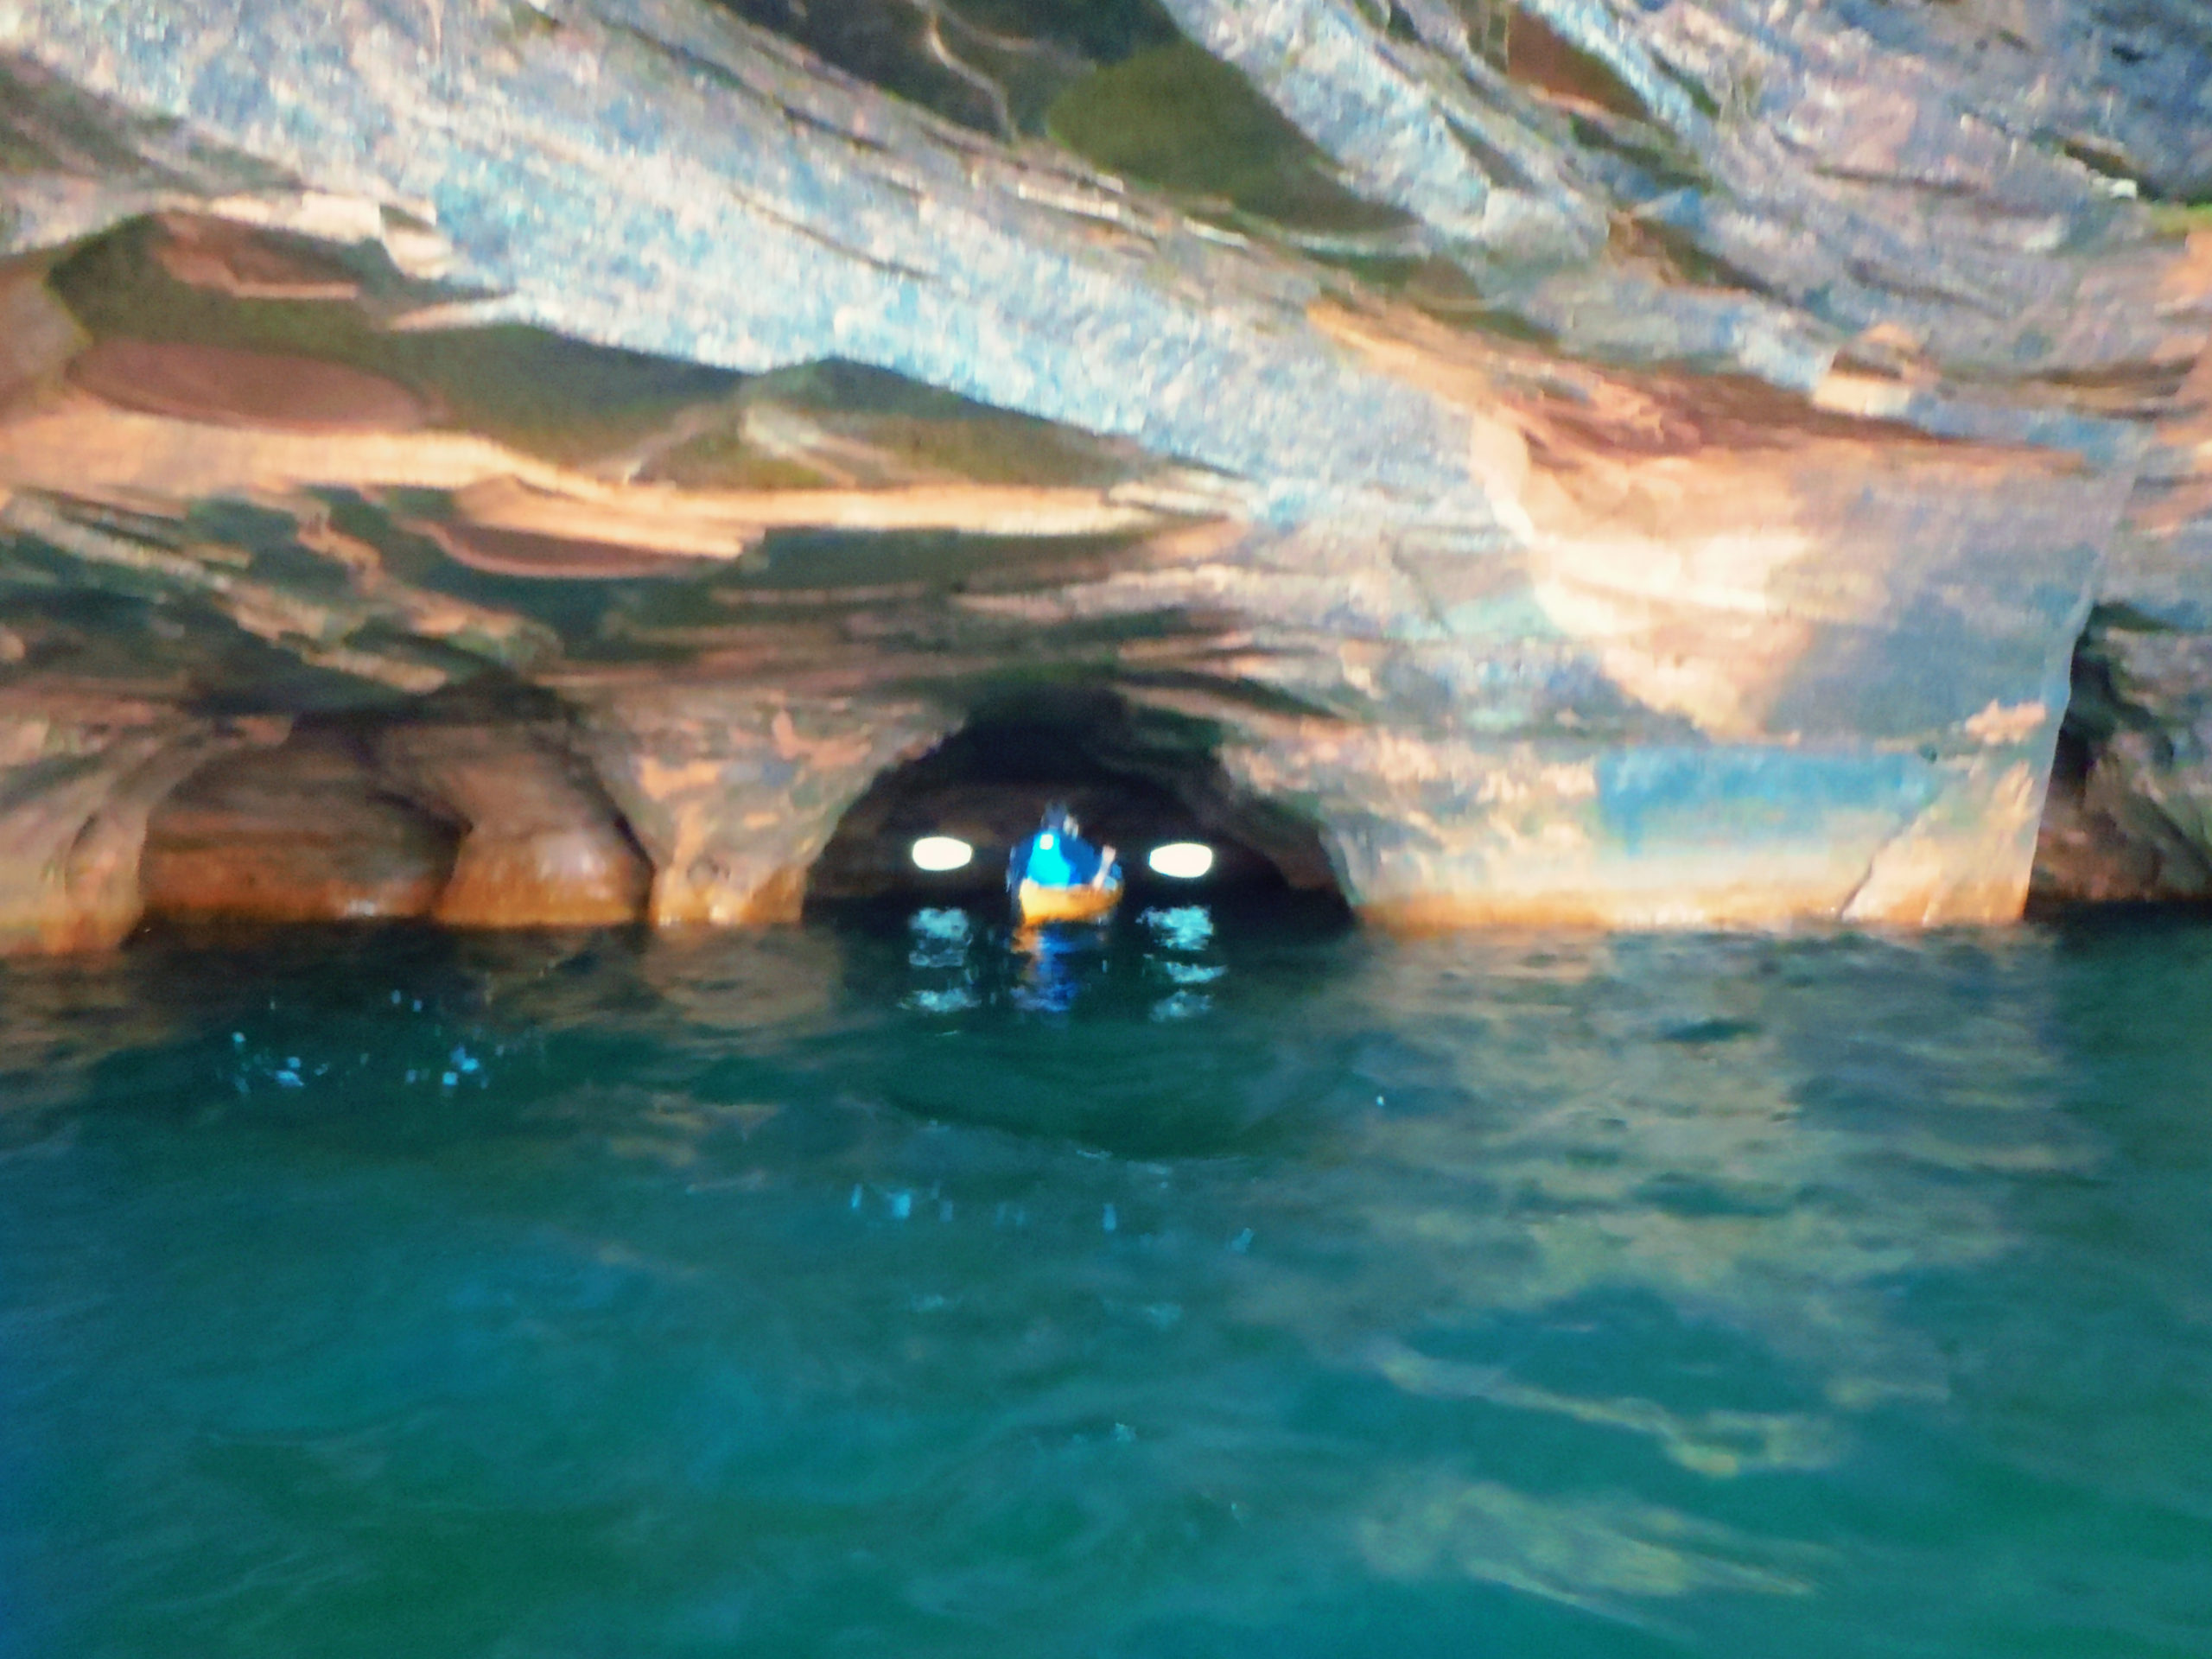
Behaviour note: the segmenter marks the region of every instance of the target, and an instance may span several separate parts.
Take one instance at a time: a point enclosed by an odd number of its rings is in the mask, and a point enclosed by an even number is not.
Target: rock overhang
[[[869,780],[957,730],[977,696],[1033,678],[1206,711],[1236,787],[1319,825],[1349,896],[1379,916],[1681,925],[1820,918],[1914,924],[2018,914],[2084,619],[2140,588],[2178,614],[2195,593],[2212,244],[2180,207],[2126,199],[2187,190],[2203,112],[2123,64],[2108,105],[1956,63],[1944,29],[1803,11],[1751,30],[1735,6],[1495,8],[1413,7],[1395,35],[1316,0],[1255,12],[1184,0],[1085,48],[1049,6],[1026,14],[1061,67],[1055,92],[944,119],[749,22],[681,0],[239,13],[226,36],[189,0],[0,10],[22,163],[10,181],[4,615],[15,799],[54,806],[56,758],[116,753],[70,810],[121,835],[177,780],[123,755],[226,738],[237,718],[371,707],[399,728],[455,685],[550,694],[561,719],[531,741],[582,773],[653,869],[644,912],[663,922],[794,914],[808,867]],[[1062,149],[1205,49],[1273,117],[1229,197],[1191,176],[1116,180]],[[19,938],[71,937],[86,880],[54,863],[66,810],[12,862]],[[1297,221],[1322,175],[1376,213],[1351,232]],[[2172,820],[2191,783],[2169,748],[2155,785]],[[2035,19],[2069,54],[2087,48],[2056,3]],[[135,912],[118,876],[88,938]],[[2159,708],[2187,701],[2171,672],[2135,677]],[[1327,52],[1281,49],[1325,20]]]

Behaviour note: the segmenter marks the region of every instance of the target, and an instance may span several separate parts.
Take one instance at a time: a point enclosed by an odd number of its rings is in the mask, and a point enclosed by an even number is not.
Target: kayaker
[[[1104,887],[1118,875],[1114,862],[1116,850],[1111,845],[1098,849],[1081,838],[1079,824],[1065,803],[1055,802],[1046,807],[1039,830],[1014,848],[1009,860],[1007,883],[1010,891],[1017,890],[1024,880],[1051,888]]]

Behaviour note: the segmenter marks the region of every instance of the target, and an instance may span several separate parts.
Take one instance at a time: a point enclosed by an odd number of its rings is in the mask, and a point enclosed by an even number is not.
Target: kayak
[[[1016,908],[1019,919],[1022,925],[1103,920],[1113,911],[1122,895],[1122,883],[1113,880],[1101,886],[1052,887],[1023,879],[1016,891]]]

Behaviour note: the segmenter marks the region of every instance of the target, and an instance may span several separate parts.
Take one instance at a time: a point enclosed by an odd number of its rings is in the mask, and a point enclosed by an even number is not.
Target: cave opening
[[[846,812],[808,874],[809,913],[862,904],[1003,904],[1008,855],[1037,826],[1048,803],[1065,802],[1092,842],[1114,848],[1126,878],[1125,908],[1219,900],[1276,902],[1347,911],[1332,861],[1318,828],[1291,808],[1239,787],[1218,760],[1218,734],[1207,723],[1137,707],[1107,691],[1042,691],[990,701],[929,753],[884,772]],[[932,842],[960,851],[936,859]]]
[[[2130,662],[2156,682],[2158,660],[2175,649],[2170,631],[2124,605],[2094,607],[2071,654],[2068,705],[2057,736],[2032,867],[2027,908],[2031,918],[2054,919],[2078,913],[2084,906],[2177,907],[2199,912],[2212,906],[2212,857],[2186,787],[2177,788],[2175,736],[2155,709],[2145,706]]]

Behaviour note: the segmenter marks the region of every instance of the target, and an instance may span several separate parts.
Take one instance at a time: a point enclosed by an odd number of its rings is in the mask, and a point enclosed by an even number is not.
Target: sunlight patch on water
[[[1396,1343],[1379,1343],[1370,1361],[1392,1384],[1409,1393],[1433,1399],[1481,1401],[1518,1410],[1557,1413],[1580,1422],[1610,1427],[1656,1440],[1671,1460],[1700,1474],[1729,1479],[1748,1471],[1819,1469],[1834,1463],[1844,1442],[1833,1421],[1800,1414],[1713,1410],[1686,1416],[1641,1398],[1606,1399],[1563,1394],[1513,1381],[1503,1365],[1478,1366],[1433,1358]]]
[[[1212,869],[1215,856],[1211,849],[1202,842],[1170,842],[1155,848],[1147,855],[1147,866],[1155,873],[1171,879],[1193,880],[1203,879]]]
[[[1813,1557],[1802,1546],[1781,1548],[1737,1529],[1697,1520],[1669,1508],[1607,1499],[1555,1499],[1523,1493],[1497,1483],[1414,1475],[1383,1497],[1359,1528],[1362,1552],[1376,1572],[1393,1578],[1457,1573],[1610,1616],[1631,1618],[1631,1599],[1679,1598],[1702,1591],[1798,1597],[1812,1594],[1813,1584],[1777,1563],[1775,1557]]]

